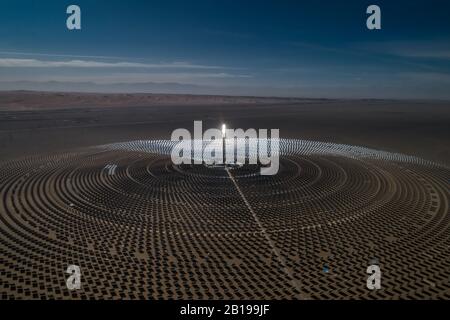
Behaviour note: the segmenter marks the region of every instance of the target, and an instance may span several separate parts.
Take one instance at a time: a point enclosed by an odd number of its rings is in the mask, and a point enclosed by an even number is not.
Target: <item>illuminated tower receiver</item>
[[[226,136],[226,125],[224,124],[222,124],[222,137],[225,138]]]
[[[226,125],[224,124],[222,124],[222,143],[223,149],[222,147],[223,157],[223,162],[224,166],[226,164],[225,161],[226,154],[225,153],[225,146],[226,130]]]

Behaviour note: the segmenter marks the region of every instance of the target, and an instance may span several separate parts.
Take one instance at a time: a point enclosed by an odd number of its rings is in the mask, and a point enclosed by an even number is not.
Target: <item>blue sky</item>
[[[179,93],[196,93],[262,95],[338,98],[409,98],[450,99],[450,1],[428,1],[421,0],[401,1],[302,1],[205,1],[153,1],[85,0],[63,1],[1,0],[0,5],[0,90],[13,89],[83,90],[104,91],[157,91]],[[71,4],[80,5],[82,13],[82,31],[69,31],[66,27],[66,7]],[[382,30],[371,31],[366,28],[366,7],[371,4],[380,5],[382,14]]]

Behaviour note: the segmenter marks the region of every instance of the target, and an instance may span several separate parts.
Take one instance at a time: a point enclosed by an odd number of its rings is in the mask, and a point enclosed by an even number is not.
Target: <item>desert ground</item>
[[[71,94],[61,93],[3,92],[0,97],[0,298],[5,299],[450,299],[450,260],[449,169],[450,105],[441,101],[328,100],[204,96]],[[173,129],[184,128],[193,131],[193,120],[202,120],[204,129],[227,124],[229,128],[279,129],[281,138],[280,171],[274,176],[261,176],[258,165],[231,166],[175,165],[164,151]],[[66,268],[70,265],[80,266],[82,276],[80,289],[68,291]],[[367,267],[376,265],[382,272],[380,287],[367,287]]]
[[[326,100],[206,96],[128,94],[96,94],[21,92],[2,92],[0,96],[0,159],[10,159],[22,156],[101,144],[142,139],[169,139],[173,129],[180,128],[193,129],[193,120],[202,120],[205,128],[219,127],[224,122],[231,128],[279,128],[281,137],[349,144],[417,156],[447,164],[450,162],[450,102],[440,101],[351,100]]]

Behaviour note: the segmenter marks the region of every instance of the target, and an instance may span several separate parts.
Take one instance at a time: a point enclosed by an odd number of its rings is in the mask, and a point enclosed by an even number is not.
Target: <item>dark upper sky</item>
[[[86,89],[102,91],[150,91],[266,95],[319,97],[429,98],[450,99],[450,1],[439,0],[353,1],[230,1],[189,1],[85,0],[63,1],[1,0],[0,8],[0,89]],[[66,7],[71,4],[80,5],[82,14],[82,30],[70,31],[66,28]],[[381,7],[382,30],[369,31],[366,27],[366,9],[372,3]]]

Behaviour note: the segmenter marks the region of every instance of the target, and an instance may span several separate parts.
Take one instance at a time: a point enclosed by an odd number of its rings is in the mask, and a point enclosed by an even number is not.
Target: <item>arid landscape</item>
[[[133,94],[99,94],[24,92],[1,92],[0,97],[0,155],[3,160],[22,156],[123,141],[146,139],[168,139],[175,128],[192,129],[194,120],[202,120],[207,128],[219,127],[224,121],[232,128],[279,128],[281,137],[348,144],[413,155],[446,164],[450,163],[450,147],[448,143],[450,136],[450,102],[442,101],[389,100],[355,100],[263,98],[251,97],[165,95]]]
[[[449,198],[448,189],[450,153],[450,108],[448,102],[436,101],[299,99],[141,94],[99,94],[20,92],[2,92],[0,96],[0,250],[0,296],[4,299],[377,299],[450,299],[448,275],[450,242]],[[179,128],[192,129],[194,120],[202,120],[204,128],[219,128],[223,122],[231,128],[280,128],[280,170],[275,176],[261,176],[256,165],[229,168],[198,165],[174,165],[165,150],[173,130]],[[383,289],[371,291],[366,288],[366,267],[372,263],[383,269]],[[65,268],[72,263],[82,268],[83,282],[80,290],[67,291]],[[408,268],[414,264],[413,274]]]
[[[125,1],[87,0],[67,1],[0,0],[0,304],[11,307],[13,317],[42,305],[58,318],[70,314],[96,317],[78,304],[100,305],[100,319],[124,305],[149,317],[162,314],[166,319],[287,319],[310,314],[334,318],[365,315],[390,316],[389,306],[399,306],[403,317],[421,310],[429,318],[433,311],[442,316],[437,303],[450,300],[450,29],[449,0],[305,1],[137,0]],[[10,300],[41,300],[29,309]],[[425,306],[422,300],[433,300],[433,306]]]

